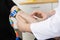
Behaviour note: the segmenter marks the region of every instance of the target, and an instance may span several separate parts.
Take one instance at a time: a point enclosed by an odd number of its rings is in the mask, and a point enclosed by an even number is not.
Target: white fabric
[[[44,40],[50,38],[52,38],[60,36],[60,7],[59,6],[55,9],[53,9],[57,12],[55,14],[46,20],[41,22],[34,23],[33,22],[30,26],[32,32],[38,40]],[[59,0],[59,1],[60,1],[60,0]]]
[[[43,40],[43,39],[53,38],[53,37],[60,36],[59,32],[60,32],[60,19],[58,18],[59,16],[58,16],[55,14],[54,16],[51,17],[52,17],[42,22],[39,22],[39,23],[33,23],[33,24],[31,24],[31,29],[36,38],[40,40]],[[55,15],[56,15],[56,16]],[[58,28],[57,28],[58,27]]]
[[[58,6],[60,6],[60,0],[58,0]]]

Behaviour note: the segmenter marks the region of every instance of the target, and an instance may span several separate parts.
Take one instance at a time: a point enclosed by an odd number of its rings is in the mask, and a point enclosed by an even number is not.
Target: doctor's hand
[[[23,19],[20,15],[17,15],[16,17],[18,30],[22,32],[31,32],[30,29],[29,25],[30,27],[30,23],[27,23],[27,21]]]
[[[16,17],[18,29],[22,32],[31,32],[30,29],[30,27],[29,27],[31,23],[36,22],[36,20],[30,16],[21,11],[17,13]]]
[[[27,23],[31,23],[36,22],[38,21],[32,17],[31,16],[27,14],[22,11],[21,11],[17,13],[16,17],[21,16]]]
[[[33,11],[31,15],[32,17],[41,21],[42,20],[44,20],[48,17],[47,14],[38,10],[34,11]]]

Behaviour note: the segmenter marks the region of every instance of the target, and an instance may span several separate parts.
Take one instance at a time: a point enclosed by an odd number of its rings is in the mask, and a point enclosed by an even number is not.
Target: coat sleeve
[[[41,22],[34,23],[33,22],[30,26],[32,32],[38,40],[43,40],[51,38],[58,37],[60,36],[60,17],[59,19],[60,16],[58,12],[57,12],[57,8],[56,11],[55,9],[56,13],[52,16],[46,20]]]

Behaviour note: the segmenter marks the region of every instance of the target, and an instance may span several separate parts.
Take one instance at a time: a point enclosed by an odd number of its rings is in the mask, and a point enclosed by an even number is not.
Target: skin
[[[38,10],[38,11],[37,10],[32,12],[30,16],[23,12],[22,12],[21,11],[17,13],[16,18],[17,19],[17,26],[18,26],[19,31],[21,31],[21,32],[30,32],[30,33],[33,33],[31,32],[30,25],[31,25],[31,23],[33,23],[33,22],[37,22],[36,19],[34,18],[34,16],[37,16],[41,22],[41,20],[44,20],[55,14],[55,10],[51,10],[49,13],[46,14],[43,12]],[[17,9],[17,6],[14,6],[11,9],[12,12],[16,8]],[[54,38],[55,40],[60,40],[60,37],[56,37]],[[47,14],[48,14],[48,15]],[[37,15],[38,15],[38,16]],[[32,20],[31,20],[32,19]]]
[[[31,31],[30,27],[31,23],[34,23],[38,21],[33,17],[35,16],[39,18],[38,20],[41,20],[39,21],[44,20],[45,20],[51,16],[55,14],[55,10],[51,10],[48,14],[50,15],[48,15],[45,13],[41,11],[37,10],[34,11],[30,14],[32,15],[28,15],[22,11],[19,11],[16,16],[17,23],[18,29],[22,32],[31,32]],[[13,6],[11,9],[12,12],[14,9],[17,9],[17,6]]]
[[[37,10],[36,10],[32,12],[31,15],[33,18],[35,16],[41,19],[42,20],[46,19],[47,18],[47,14],[41,11]]]
[[[34,11],[32,15],[31,13],[32,17],[28,16],[29,15],[27,15],[23,12],[18,12],[16,16],[17,22],[18,27],[21,32],[31,32],[30,26],[31,24],[32,23],[37,21],[33,19],[36,19],[34,18],[33,17],[34,16],[36,16]],[[35,12],[37,13],[38,16],[39,14],[39,12],[42,16],[41,20],[42,19],[43,20],[47,18],[49,17],[47,16],[51,16],[54,15],[55,11],[54,10],[50,12],[49,11],[50,15],[46,15],[45,13],[39,11]],[[40,17],[39,16],[39,18],[40,18]]]
[[[17,24],[18,27],[21,32],[31,32],[30,27],[29,27],[31,23],[33,23],[37,21],[32,17],[25,14],[25,13],[21,11],[19,12],[18,12],[16,16]],[[24,15],[24,16],[23,17],[23,15]],[[31,19],[32,19],[32,20],[31,21]],[[21,29],[20,30],[20,28],[21,28]]]

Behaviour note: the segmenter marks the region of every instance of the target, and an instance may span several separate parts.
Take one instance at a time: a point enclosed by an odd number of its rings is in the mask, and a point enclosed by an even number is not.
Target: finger
[[[38,11],[34,11],[34,13],[33,11],[31,15],[34,19],[35,17],[34,16],[41,18],[42,18],[42,12]]]
[[[34,17],[38,22],[44,20],[35,16]]]
[[[25,20],[29,23],[37,21],[35,19],[29,15],[23,13],[23,14],[20,15],[23,17],[24,21]]]
[[[26,22],[24,23],[29,23],[26,18],[25,18],[21,16],[18,17],[20,17]]]
[[[17,17],[16,16],[17,24],[18,28],[21,24],[21,22],[24,22],[22,21]]]
[[[21,17],[17,17],[19,18],[15,18],[17,19],[17,23],[20,24],[24,24],[25,22]]]
[[[17,26],[20,27],[18,28],[23,27],[24,24],[27,24],[21,20],[17,19]]]
[[[36,20],[34,18],[27,14],[23,12],[19,14],[17,14],[18,17],[18,15],[22,17],[27,23],[36,22]]]
[[[26,15],[23,11],[19,11],[21,12],[17,12],[19,13],[16,15],[21,17],[26,21],[25,17],[26,19],[27,15],[27,13]]]
[[[21,22],[17,21],[17,26],[20,32],[22,30],[21,26],[22,28],[22,22],[20,21]]]
[[[21,18],[20,14],[21,14],[25,13],[23,11],[19,11],[16,16],[16,19],[20,20],[24,22],[26,21],[22,18]]]
[[[24,13],[23,11],[19,11],[16,15],[16,16]]]
[[[19,22],[21,19],[22,22],[27,23],[28,23],[24,18],[19,15],[18,18]]]
[[[30,15],[30,16],[34,16],[37,12],[38,13],[37,11],[33,11]]]
[[[34,10],[31,14],[32,14],[32,15],[36,13],[40,13],[42,12],[38,10]]]
[[[30,17],[26,14],[25,13],[21,13],[23,14],[18,15],[26,21],[28,21]]]
[[[33,12],[32,16],[33,14],[33,18],[35,16],[43,19],[47,16],[46,15],[44,12],[37,10],[39,11]]]
[[[22,11],[21,11],[17,13],[16,17],[18,18],[18,16],[22,18],[23,20],[21,21],[24,21],[28,23],[26,16],[27,17],[28,17],[27,14],[26,14]]]
[[[20,27],[20,24],[17,20],[17,27]]]
[[[25,20],[24,20],[18,15],[17,17],[16,15],[16,20],[19,21],[25,22]]]

